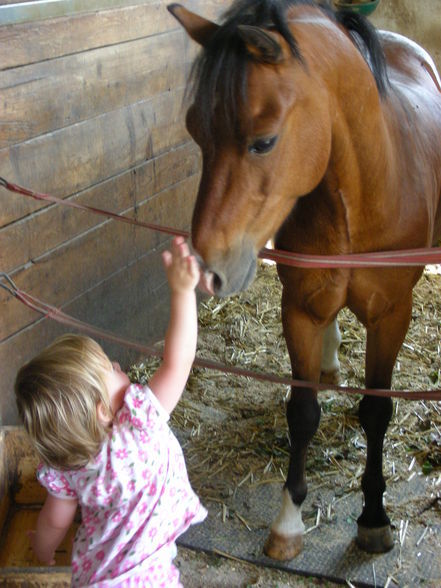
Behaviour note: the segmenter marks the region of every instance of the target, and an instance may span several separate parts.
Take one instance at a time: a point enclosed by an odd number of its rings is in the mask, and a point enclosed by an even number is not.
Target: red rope
[[[225,365],[214,361],[196,357],[193,365],[199,367],[263,381],[300,388],[308,388],[318,390],[332,390],[338,393],[359,394],[382,397],[401,398],[407,400],[441,400],[441,390],[410,391],[402,390],[374,389],[363,389],[304,381],[287,377],[248,370],[237,366]],[[162,352],[154,348],[118,336],[108,331],[93,326],[68,315],[60,309],[50,305],[17,288],[7,274],[3,274],[13,287],[8,287],[0,283],[0,285],[26,306],[52,320],[106,340],[115,343],[134,349],[148,356],[162,357]]]
[[[67,200],[64,200],[48,194],[36,192],[9,182],[5,179],[0,177],[0,185],[4,187],[9,191],[24,195],[36,199],[55,203],[69,207],[90,212],[120,221],[176,236],[184,236],[186,239],[190,233],[168,227],[151,223],[147,223],[109,211],[81,204]]]
[[[441,262],[441,249],[423,248],[419,249],[332,256],[308,255],[264,248],[258,255],[262,258],[269,259],[285,265],[308,268],[361,267],[415,266]],[[196,366],[236,375],[284,385],[322,390],[333,390],[340,393],[360,394],[376,396],[403,398],[409,400],[441,400],[441,390],[411,391],[400,391],[381,389],[362,389],[303,381],[281,376],[251,371],[235,366],[226,366],[220,363],[196,357],[194,364]],[[136,342],[121,338],[108,331],[97,328],[78,320],[16,288],[12,289],[0,284],[25,305],[51,319],[109,341],[135,349],[147,355],[162,356],[162,353],[155,349]],[[8,190],[39,200],[47,201],[105,216],[112,219],[173,235],[190,236],[187,232],[160,225],[140,221],[105,210],[65,200],[46,194],[36,192],[9,182],[0,176],[0,184]],[[3,274],[12,285],[13,283],[6,274]]]
[[[273,249],[263,248],[259,254],[260,258],[272,260],[280,264],[304,268],[337,268],[345,267],[349,268],[401,266],[417,266],[441,263],[441,248],[423,248],[406,250],[323,256],[295,253]],[[172,235],[189,236],[188,232],[179,230],[169,227],[140,221],[105,210],[58,198],[49,194],[39,193],[9,182],[5,179],[0,177],[0,185],[10,191],[40,200],[46,201],[90,212],[120,221]]]

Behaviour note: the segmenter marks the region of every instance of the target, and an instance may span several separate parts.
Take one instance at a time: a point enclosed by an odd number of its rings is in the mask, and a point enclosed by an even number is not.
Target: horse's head
[[[218,295],[227,295],[246,288],[254,277],[258,252],[279,228],[299,199],[316,188],[326,171],[331,151],[331,111],[334,107],[324,77],[331,75],[326,55],[320,54],[320,48],[311,49],[311,33],[288,22],[284,13],[288,2],[272,3],[263,0],[245,0],[233,6],[220,26],[195,14],[175,3],[168,8],[195,41],[202,45],[203,51],[193,67],[193,102],[187,113],[187,128],[203,152],[203,169],[192,224],[192,238],[194,248],[213,277],[213,291]],[[317,34],[326,39],[330,34],[329,20],[321,8],[303,2],[303,21],[322,21]],[[294,26],[295,37],[288,26]]]

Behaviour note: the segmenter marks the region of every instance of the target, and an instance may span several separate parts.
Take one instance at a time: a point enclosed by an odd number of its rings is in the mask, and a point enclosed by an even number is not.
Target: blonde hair
[[[18,411],[26,430],[43,462],[58,469],[77,469],[84,466],[98,453],[103,442],[108,433],[109,427],[99,421],[97,408],[100,403],[107,414],[111,415],[110,402],[104,378],[106,373],[112,368],[112,364],[99,345],[88,337],[69,334],[58,338],[50,346],[20,369],[15,380],[15,392]]]

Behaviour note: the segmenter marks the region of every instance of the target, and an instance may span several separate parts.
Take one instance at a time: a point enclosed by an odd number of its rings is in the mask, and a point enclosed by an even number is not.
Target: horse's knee
[[[392,415],[393,407],[392,399],[388,398],[369,396],[364,396],[359,405],[359,420],[362,427],[368,437],[372,435],[380,437],[383,437],[386,431]]]

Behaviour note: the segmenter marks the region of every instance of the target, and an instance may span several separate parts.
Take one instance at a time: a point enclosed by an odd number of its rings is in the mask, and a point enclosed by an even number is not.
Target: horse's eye
[[[261,138],[254,141],[248,148],[249,153],[261,154],[265,154],[272,150],[277,140],[277,136],[266,138]]]

